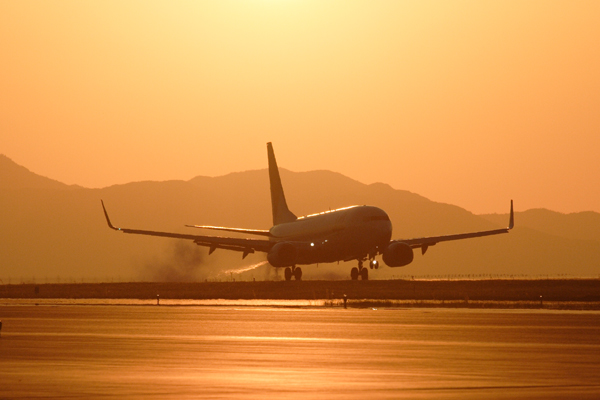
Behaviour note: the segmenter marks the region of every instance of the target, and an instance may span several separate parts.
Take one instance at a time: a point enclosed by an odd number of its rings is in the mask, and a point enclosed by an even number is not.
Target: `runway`
[[[68,398],[255,399],[274,398],[297,399],[525,399],[600,398],[600,313],[591,311],[433,309],[352,309],[316,307],[230,307],[123,305],[0,305],[0,318],[3,322],[0,341],[0,398]]]

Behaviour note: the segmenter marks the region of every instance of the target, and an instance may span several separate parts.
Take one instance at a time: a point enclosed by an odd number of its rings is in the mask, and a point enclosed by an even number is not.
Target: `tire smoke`
[[[145,263],[142,269],[142,276],[144,280],[160,282],[196,282],[205,279],[209,274],[209,269],[204,261],[205,255],[203,249],[192,243],[184,241],[173,241],[164,259],[160,260],[156,259]]]

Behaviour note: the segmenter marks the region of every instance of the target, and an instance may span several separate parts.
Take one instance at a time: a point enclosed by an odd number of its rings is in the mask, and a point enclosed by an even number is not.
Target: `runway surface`
[[[600,398],[600,313],[590,311],[434,309],[371,309],[259,307],[232,307],[100,305],[58,306],[0,305],[0,318],[3,323],[0,341],[0,398],[67,398],[262,399],[266,398],[315,399],[525,399]]]

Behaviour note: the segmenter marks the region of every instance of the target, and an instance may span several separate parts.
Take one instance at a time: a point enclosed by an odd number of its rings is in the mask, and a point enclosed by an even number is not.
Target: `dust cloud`
[[[195,282],[204,281],[253,280],[254,278],[264,280],[277,280],[277,275],[273,276],[275,270],[264,260],[248,265],[231,268],[231,262],[227,262],[228,257],[215,257],[215,254],[208,256],[206,248],[186,241],[173,241],[163,252],[161,256],[157,256],[152,259],[141,261],[139,277],[141,281],[160,282]]]
[[[343,271],[341,268],[339,271],[329,270],[315,271],[311,271],[311,278],[318,280],[327,280],[331,281],[348,279],[349,275],[350,277],[349,269],[344,268]]]
[[[194,282],[206,279],[210,273],[209,267],[205,262],[205,252],[203,248],[192,243],[184,241],[173,241],[163,259],[156,259],[145,262],[142,267],[141,276],[142,280],[161,282]]]

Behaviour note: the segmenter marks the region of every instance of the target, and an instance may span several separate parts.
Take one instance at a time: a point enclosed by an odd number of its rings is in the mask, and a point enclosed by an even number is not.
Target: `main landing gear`
[[[300,281],[302,276],[302,271],[300,267],[296,267],[294,266],[292,267],[287,267],[284,272],[286,281],[290,281],[292,277],[292,276],[296,279],[294,280]]]
[[[358,268],[356,267],[352,268],[351,273],[351,279],[354,280],[358,280],[359,276],[363,281],[368,280],[368,269],[365,267],[363,267],[363,260],[359,260],[358,263]],[[378,269],[379,265],[377,261],[373,259],[369,263],[369,268],[372,269]]]

